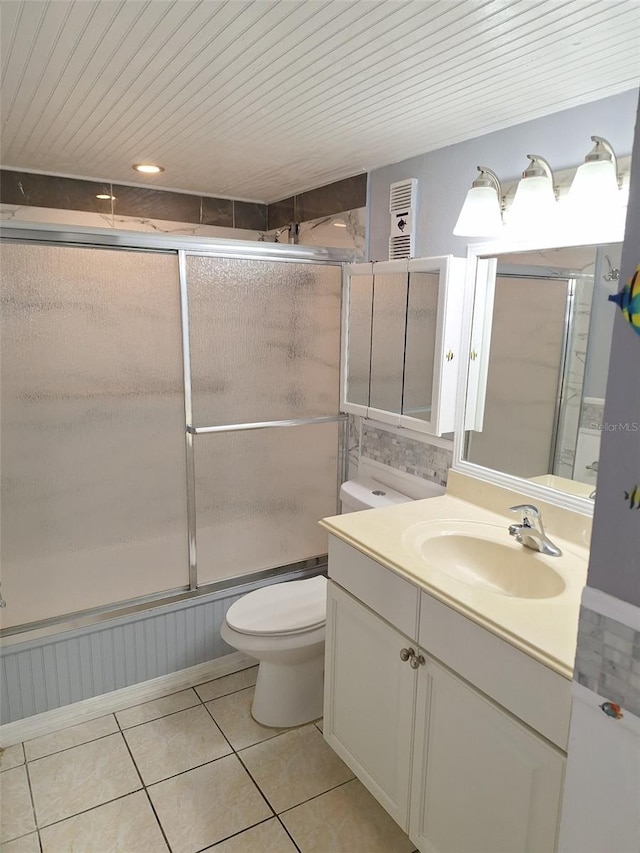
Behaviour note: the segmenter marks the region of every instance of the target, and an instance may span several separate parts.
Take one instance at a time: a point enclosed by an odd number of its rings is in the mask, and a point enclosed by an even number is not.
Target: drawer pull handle
[[[400,657],[403,662],[413,659],[415,655],[415,651],[411,648],[402,648],[400,652]]]
[[[423,655],[416,656],[414,655],[410,661],[410,666],[414,669],[418,669],[419,665],[423,665],[426,663],[425,659]]]

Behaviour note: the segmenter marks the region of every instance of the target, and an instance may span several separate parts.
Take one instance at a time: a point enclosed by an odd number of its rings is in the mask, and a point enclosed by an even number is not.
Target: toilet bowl
[[[323,673],[326,606],[326,579],[323,575],[304,580],[283,582],[260,588],[244,596],[230,607],[221,629],[221,636],[226,643],[260,661],[252,709],[253,718],[263,725],[275,727],[291,727],[315,720],[322,716],[323,702]]]
[[[229,608],[221,629],[222,639],[231,646],[260,661],[252,709],[253,718],[263,725],[281,728],[296,726],[320,718],[323,712],[323,677],[327,579],[321,575],[303,580],[282,582],[260,588],[242,597]],[[412,499],[371,479],[345,482],[340,491],[343,512],[386,506]]]

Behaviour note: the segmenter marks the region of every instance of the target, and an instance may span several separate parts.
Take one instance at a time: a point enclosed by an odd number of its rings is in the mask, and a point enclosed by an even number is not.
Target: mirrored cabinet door
[[[409,416],[427,421],[431,421],[433,385],[433,376],[436,353],[436,346],[440,276],[439,270],[421,272],[415,271],[409,273],[407,311],[406,337],[402,413]]]
[[[344,411],[430,434],[441,435],[453,430],[465,272],[465,260],[444,255],[440,257],[352,265],[347,272],[347,289],[346,348],[342,406]]]
[[[394,424],[398,423],[402,407],[403,377],[407,307],[408,277],[406,262],[398,268],[397,262],[374,263],[373,290],[373,314],[371,344],[371,366],[369,416],[375,419]]]
[[[346,399],[352,407],[351,413],[366,415],[369,404],[373,299],[373,263],[351,265],[350,270],[347,307],[348,321],[345,331],[348,353],[344,383]]]

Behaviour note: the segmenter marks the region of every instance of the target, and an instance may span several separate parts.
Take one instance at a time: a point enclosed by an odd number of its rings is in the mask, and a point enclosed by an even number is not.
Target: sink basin
[[[580,561],[576,555],[566,553],[561,557],[549,557],[524,546],[510,539],[506,527],[476,522],[455,521],[418,523],[406,531],[403,538],[404,545],[416,555],[430,568],[443,573],[459,581],[500,595],[532,599],[554,598],[565,590],[565,582],[562,576],[554,567],[554,561],[563,561],[563,565]]]

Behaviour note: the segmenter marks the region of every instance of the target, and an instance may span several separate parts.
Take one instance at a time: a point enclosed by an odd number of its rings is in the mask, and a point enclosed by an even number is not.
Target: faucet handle
[[[509,512],[521,513],[523,526],[528,527],[533,527],[529,519],[531,517],[539,522],[542,530],[541,514],[536,506],[529,504],[523,504],[521,505],[516,505],[509,508]]]

